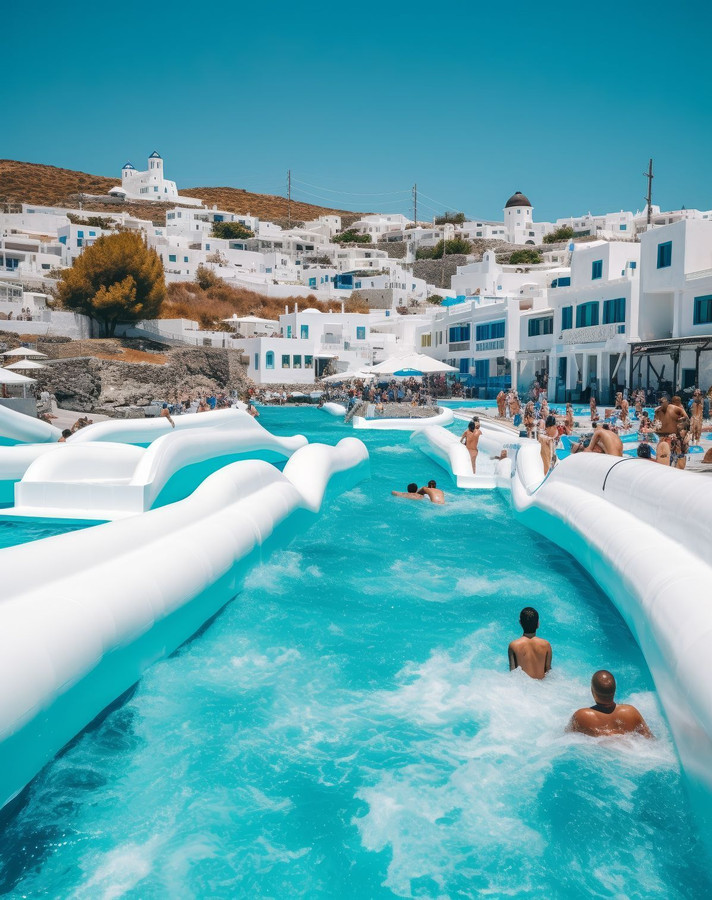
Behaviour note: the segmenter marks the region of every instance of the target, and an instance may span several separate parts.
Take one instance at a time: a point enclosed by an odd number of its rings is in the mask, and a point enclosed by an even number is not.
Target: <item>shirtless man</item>
[[[671,404],[667,397],[663,397],[661,401],[660,406],[655,409],[654,418],[654,425],[658,434],[662,437],[674,434],[677,434],[679,425],[687,421],[687,415],[682,407]]]
[[[502,419],[505,418],[506,408],[506,394],[504,390],[501,390],[496,397],[496,401],[498,413],[498,418]]]
[[[527,438],[532,438],[535,426],[535,416],[534,403],[530,400],[526,405],[524,412],[523,423],[527,434]]]
[[[412,500],[424,500],[424,495],[418,491],[417,483],[410,483],[407,487],[407,492],[401,492],[393,490],[391,495],[401,498]]]
[[[616,687],[615,677],[607,670],[600,670],[593,675],[591,682],[591,691],[595,702],[594,706],[577,710],[573,715],[567,727],[567,731],[572,731],[595,737],[636,733],[647,738],[653,737],[643,717],[635,707],[625,704],[616,704],[614,699]]]
[[[549,642],[536,636],[536,632],[539,626],[539,614],[533,607],[526,607],[521,611],[519,619],[523,632],[523,636],[511,642],[508,649],[510,671],[520,667],[529,677],[542,680],[551,668],[552,656],[552,649]]]
[[[473,419],[468,425],[466,430],[461,437],[460,442],[465,445],[470,455],[473,474],[476,474],[476,463],[478,452],[478,445],[481,434],[479,423],[479,419]]]
[[[619,457],[623,457],[623,445],[621,440],[618,435],[611,431],[606,423],[597,426],[591,439],[589,446],[585,448],[585,452],[594,452],[598,447],[605,454]]]
[[[168,404],[164,402],[160,413],[160,417],[166,418],[172,427],[175,428],[175,423],[173,419],[170,414],[170,412],[168,408]]]
[[[445,503],[444,492],[440,489],[438,489],[435,480],[430,480],[426,486],[420,488],[418,492],[421,496],[427,496],[432,503],[441,505]]]
[[[695,389],[693,396],[690,413],[690,434],[691,440],[694,445],[699,445],[701,438],[703,419],[703,399],[700,389]]]
[[[559,438],[559,434],[555,416],[551,415],[546,418],[544,431],[539,433],[538,438],[540,445],[540,451],[544,469],[544,475],[546,476],[556,463],[556,456],[555,451]]]

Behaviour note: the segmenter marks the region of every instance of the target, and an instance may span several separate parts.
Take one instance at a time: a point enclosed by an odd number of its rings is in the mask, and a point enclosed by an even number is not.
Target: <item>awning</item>
[[[682,349],[701,350],[699,351],[712,350],[712,335],[701,335],[676,338],[668,338],[630,344],[631,355],[668,355],[672,352],[676,352]]]

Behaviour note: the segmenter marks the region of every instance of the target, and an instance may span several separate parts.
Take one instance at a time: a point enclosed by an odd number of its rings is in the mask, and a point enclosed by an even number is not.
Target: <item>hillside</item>
[[[0,160],[0,205],[24,203],[55,206],[74,206],[78,202],[71,196],[81,193],[105,195],[111,187],[120,184],[120,179],[88,174],[83,172],[40,164],[9,160]],[[182,189],[178,188],[182,194],[203,199],[208,206],[216,205],[221,209],[236,213],[257,215],[260,219],[280,222],[287,218],[287,200],[283,197],[249,192],[242,189],[229,187],[203,187]],[[156,222],[165,222],[165,210],[168,204],[132,202],[118,204],[109,201],[85,201],[82,208],[102,212],[125,211]],[[363,214],[292,201],[291,208],[292,221],[305,221],[328,213],[343,216],[346,225]]]

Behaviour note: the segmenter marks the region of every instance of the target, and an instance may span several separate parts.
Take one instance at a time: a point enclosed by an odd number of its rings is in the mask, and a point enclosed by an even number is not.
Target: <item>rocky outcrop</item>
[[[55,395],[60,406],[84,412],[101,410],[110,414],[113,409],[148,405],[151,401],[185,399],[201,394],[235,390],[242,394],[252,385],[237,351],[206,348],[182,348],[168,352],[166,364],[132,363],[88,357],[55,360],[37,374],[38,390],[47,390]]]

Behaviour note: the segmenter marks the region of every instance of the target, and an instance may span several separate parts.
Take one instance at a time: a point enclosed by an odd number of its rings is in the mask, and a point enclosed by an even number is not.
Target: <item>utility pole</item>
[[[412,187],[413,203],[413,215],[414,223],[417,227],[417,183]]]
[[[288,172],[288,228],[291,228],[291,168]]]
[[[646,198],[647,212],[647,225],[650,226],[652,214],[651,206],[652,200],[652,181],[654,177],[653,172],[653,161],[651,157],[649,161],[649,166],[648,171],[644,174],[648,182],[648,189]]]

